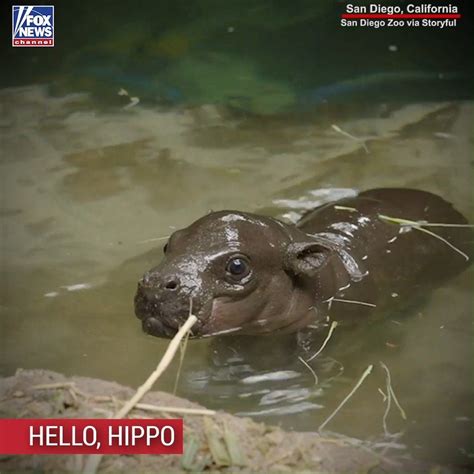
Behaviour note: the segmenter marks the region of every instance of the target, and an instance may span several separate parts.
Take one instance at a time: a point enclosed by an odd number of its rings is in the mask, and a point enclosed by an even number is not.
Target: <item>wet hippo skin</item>
[[[140,279],[135,299],[135,312],[147,333],[161,337],[172,337],[188,316],[192,299],[192,312],[199,318],[192,331],[194,337],[222,334],[238,334],[251,335],[292,333],[306,327],[320,328],[333,320],[346,325],[379,315],[424,293],[464,270],[471,262],[473,234],[464,217],[442,198],[431,193],[409,189],[388,188],[365,191],[356,196],[326,204],[306,214],[296,225],[286,224],[274,218],[236,211],[213,212],[199,219],[186,228],[173,233],[165,247],[163,260]],[[462,224],[457,227],[423,227],[441,238],[418,229],[388,220],[381,216],[433,223]]]

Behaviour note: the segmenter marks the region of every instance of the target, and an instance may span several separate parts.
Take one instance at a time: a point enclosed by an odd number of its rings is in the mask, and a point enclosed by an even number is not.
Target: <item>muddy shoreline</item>
[[[141,418],[183,417],[185,429],[185,453],[191,442],[199,447],[196,453],[190,460],[178,455],[162,456],[146,455],[104,456],[97,472],[178,472],[210,470],[216,472],[306,471],[311,472],[405,472],[415,469],[419,472],[429,472],[434,466],[423,466],[415,462],[393,458],[371,449],[369,445],[361,442],[358,447],[355,440],[334,435],[303,432],[288,432],[276,427],[254,422],[248,418],[238,417],[219,411],[212,415],[188,414],[178,414],[167,411],[153,411],[135,408],[130,416]],[[133,389],[112,382],[84,377],[69,377],[47,370],[25,370],[19,369],[15,376],[0,378],[0,416],[4,418],[103,418],[109,416],[134,393]],[[0,471],[71,472],[80,472],[84,466],[85,456],[75,455],[7,456],[0,456]],[[202,409],[200,405],[164,392],[150,392],[143,398],[143,403],[161,407],[187,408]],[[225,449],[224,429],[231,432],[241,454],[238,460],[229,455],[218,458],[208,444],[211,437]]]

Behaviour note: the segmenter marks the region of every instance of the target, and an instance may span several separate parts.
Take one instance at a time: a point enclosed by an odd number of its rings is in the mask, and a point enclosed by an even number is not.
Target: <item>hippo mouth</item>
[[[171,338],[176,334],[179,328],[174,322],[170,322],[165,318],[162,310],[158,304],[148,301],[140,292],[136,294],[135,303],[135,316],[142,321],[142,328],[145,333],[156,337]]]
[[[179,328],[168,324],[163,321],[163,320],[153,316],[150,316],[142,321],[142,328],[145,333],[156,337],[171,338],[177,333]]]
[[[142,328],[145,333],[152,336],[169,339],[174,337],[179,330],[182,324],[178,324],[178,322],[170,324],[161,318],[154,316],[149,316],[142,320]],[[202,324],[199,320],[189,332],[189,338],[193,339],[202,337]]]
[[[189,312],[189,309],[184,307],[178,312],[179,316],[174,317],[158,304],[150,302],[138,294],[135,301],[135,316],[142,321],[142,328],[145,333],[152,336],[164,338],[170,338],[174,337],[183,323],[184,323]],[[198,322],[191,332],[190,337],[195,337],[199,330],[201,324]]]
[[[158,306],[139,299],[136,303],[135,308],[135,316],[142,321],[142,328],[145,333],[157,337],[170,338],[174,336],[179,329],[179,322],[173,320],[169,321],[169,320]]]

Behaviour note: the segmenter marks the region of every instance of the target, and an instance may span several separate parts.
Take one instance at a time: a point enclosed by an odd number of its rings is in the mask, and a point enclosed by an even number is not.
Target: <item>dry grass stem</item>
[[[156,381],[166,369],[173,359],[180,345],[181,341],[192,327],[197,321],[197,317],[192,314],[192,304],[191,306],[188,318],[170,342],[168,347],[153,373],[147,379],[142,386],[140,386],[134,395],[112,418],[120,419],[126,416],[153,386]],[[103,456],[101,455],[91,455],[87,458],[83,472],[85,474],[95,474]]]
[[[399,218],[392,217],[380,214],[379,213],[378,217],[383,220],[394,223],[404,226],[411,227],[417,230],[425,233],[443,242],[444,243],[457,253],[464,257],[469,262],[469,256],[458,248],[452,244],[447,240],[439,235],[429,230],[424,228],[429,226],[446,227],[473,227],[472,225],[440,223],[432,223],[419,221],[415,221]]]
[[[308,369],[314,378],[315,382],[314,385],[317,385],[318,383],[318,378],[315,372],[309,364],[300,356],[298,358]]]
[[[180,344],[180,356],[179,363],[175,380],[174,388],[173,389],[173,394],[176,395],[177,390],[183,362],[189,338],[190,332],[188,332],[183,340]]]
[[[360,305],[372,307],[376,307],[376,304],[366,302],[355,300],[351,300],[336,298],[332,298],[332,301],[347,303],[358,304]]]
[[[389,412],[390,412],[391,404],[392,397],[390,389],[390,377],[388,372],[387,371],[386,389],[387,391],[386,400],[384,400],[384,404],[386,401],[386,404],[382,420],[383,428],[385,436],[387,437],[391,436],[391,434],[388,429],[387,424],[387,420]]]
[[[38,390],[61,389],[66,389],[71,395],[76,402],[77,400],[77,395],[87,399],[91,397],[91,396],[79,390],[73,382],[66,382],[62,383],[58,383],[44,384],[36,385],[31,388],[34,390]]]
[[[333,321],[331,325],[327,336],[320,348],[317,352],[308,359],[307,360],[308,363],[318,356],[324,349],[332,335],[333,331],[334,331],[338,324],[337,321]]]
[[[197,321],[197,317],[190,313],[189,317],[170,342],[166,351],[155,370],[148,378],[131,399],[118,411],[114,417],[118,419],[122,418],[128,414],[130,410],[134,407],[153,386],[156,381],[166,369],[173,359],[179,347],[180,342],[187,333],[196,322]]]
[[[351,391],[343,400],[328,418],[319,426],[318,431],[321,432],[324,428],[335,416],[353,395],[357,390],[363,382],[372,371],[374,365],[370,364],[366,369],[357,383]]]
[[[364,140],[353,135],[343,130],[338,126],[332,123],[331,127],[337,132],[361,144],[367,154],[371,153],[370,152]]]
[[[356,208],[344,206],[334,205],[333,208],[337,210],[345,210],[351,212],[357,212],[357,210]]]
[[[385,394],[381,388],[378,388],[378,391],[381,395],[383,399],[384,404],[387,398],[387,395]]]
[[[136,408],[144,411],[155,412],[161,412],[176,413],[192,415],[205,415],[214,416],[216,413],[216,411],[207,409],[197,409],[193,408],[179,407],[159,406],[151,404],[137,403]]]
[[[136,242],[139,244],[142,244],[159,241],[165,240],[169,239],[170,236],[162,236],[164,237],[160,237],[147,239],[140,241]]]
[[[391,375],[387,366],[382,362],[379,363],[386,372],[387,376],[387,382],[389,390],[390,393],[396,405],[400,412],[401,417],[405,420],[407,420],[406,412],[404,410],[401,406],[395,394],[391,381]]]

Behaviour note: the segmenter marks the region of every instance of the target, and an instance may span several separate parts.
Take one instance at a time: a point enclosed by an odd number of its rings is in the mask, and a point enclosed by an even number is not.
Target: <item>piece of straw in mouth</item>
[[[187,344],[189,339],[190,331],[188,331],[185,336],[183,340],[180,343],[180,354],[179,365],[178,367],[173,390],[173,394],[176,395],[177,390],[181,373],[182,366],[184,359],[185,354],[186,352]]]
[[[156,381],[171,363],[180,345],[181,341],[192,327],[197,321],[197,317],[192,314],[192,301],[190,305],[189,317],[171,340],[162,358],[153,372],[143,384],[138,388],[136,392],[129,401],[125,403],[122,407],[112,418],[117,419],[122,419],[132,410],[143,397],[153,386]],[[103,456],[102,454],[88,456],[83,471],[84,474],[95,474]]]

